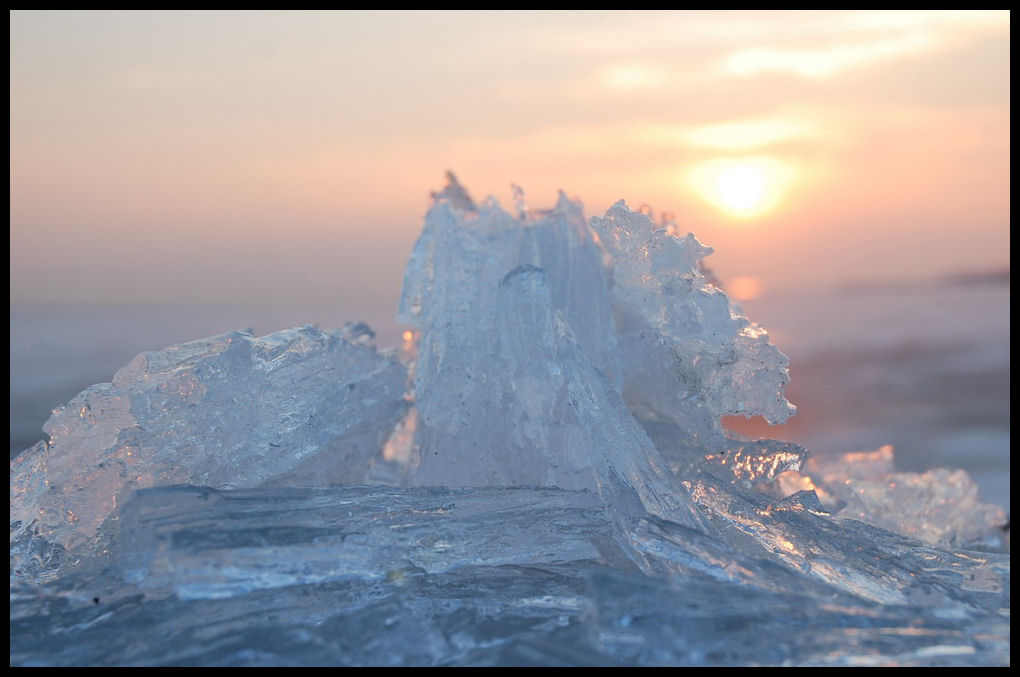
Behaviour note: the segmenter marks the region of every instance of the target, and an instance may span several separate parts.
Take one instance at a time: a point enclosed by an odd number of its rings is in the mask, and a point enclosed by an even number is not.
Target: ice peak
[[[434,202],[438,203],[442,202],[446,202],[456,209],[464,211],[477,211],[477,207],[467,191],[460,183],[455,174],[449,170],[446,173],[446,184],[443,190],[431,193]]]

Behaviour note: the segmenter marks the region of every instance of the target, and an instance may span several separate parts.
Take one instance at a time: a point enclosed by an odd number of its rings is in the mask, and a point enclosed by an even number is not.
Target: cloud
[[[737,51],[724,61],[724,69],[737,76],[749,76],[768,71],[788,72],[807,78],[823,78],[847,70],[898,57],[925,51],[935,44],[934,39],[927,35],[917,34],[898,38],[858,44],[840,44],[818,49],[751,48]]]
[[[903,11],[899,12],[867,12],[813,15],[815,19],[803,21],[803,28],[814,28],[814,35],[802,34],[811,44],[800,46],[750,46],[738,49],[723,60],[723,69],[733,75],[746,77],[765,72],[784,72],[811,79],[829,77],[845,71],[899,58],[938,50],[963,42],[971,42],[989,33],[1009,31],[1009,14],[1001,12],[964,11],[942,12]]]

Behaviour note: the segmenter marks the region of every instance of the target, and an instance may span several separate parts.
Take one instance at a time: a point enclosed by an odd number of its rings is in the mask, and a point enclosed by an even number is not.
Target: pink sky
[[[870,278],[903,279],[1009,266],[1010,22],[1009,12],[584,12],[82,13],[21,11],[11,13],[11,304],[127,303],[145,305],[311,301],[343,306],[367,301],[395,306],[402,272],[432,191],[451,168],[478,199],[492,193],[507,205],[512,182],[522,185],[534,206],[550,205],[560,187],[583,200],[590,216],[620,199],[675,213],[680,226],[717,250],[707,261],[724,278],[757,277],[764,294]],[[767,209],[741,218],[712,200],[711,167],[760,167],[771,192]]]

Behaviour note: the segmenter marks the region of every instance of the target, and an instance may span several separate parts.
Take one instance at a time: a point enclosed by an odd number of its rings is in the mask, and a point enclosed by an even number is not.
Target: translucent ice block
[[[136,488],[187,483],[227,488],[269,485],[318,485],[360,483],[393,427],[405,410],[406,370],[400,363],[360,341],[365,333],[355,326],[346,332],[302,327],[257,338],[248,333],[236,332],[141,354],[114,376],[113,382],[91,386],[54,413],[44,427],[50,438],[22,454],[11,464],[11,501],[12,575],[43,575],[51,567],[102,554],[110,543],[105,523]]]

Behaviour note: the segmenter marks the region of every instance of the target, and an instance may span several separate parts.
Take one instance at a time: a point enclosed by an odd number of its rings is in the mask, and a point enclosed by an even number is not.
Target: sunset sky
[[[725,281],[752,279],[748,294],[790,293],[808,284],[832,287],[859,280],[906,280],[1009,266],[1010,22],[1009,12],[357,12],[246,13],[15,12],[10,17],[11,306],[87,304],[165,305],[286,303],[294,299],[343,307],[369,303],[396,306],[402,272],[433,191],[451,168],[477,199],[490,193],[509,205],[512,182],[524,187],[531,206],[550,206],[560,188],[584,201],[588,215],[599,214],[618,199],[667,213],[717,251],[707,261]]]

